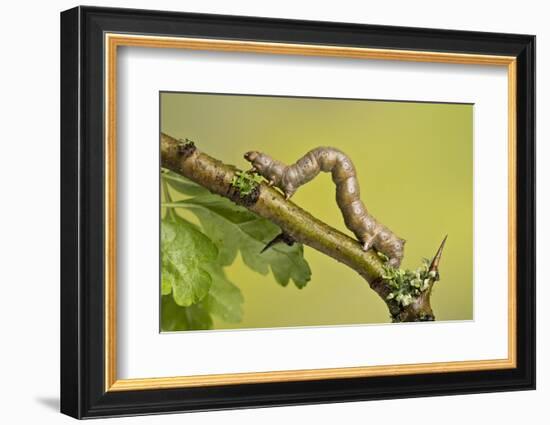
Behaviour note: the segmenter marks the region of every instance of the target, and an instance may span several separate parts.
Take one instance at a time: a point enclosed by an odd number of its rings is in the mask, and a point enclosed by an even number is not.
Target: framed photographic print
[[[534,36],[121,9],[78,7],[61,13],[61,161],[62,165],[61,412],[78,418],[530,389],[535,388],[535,355]]]

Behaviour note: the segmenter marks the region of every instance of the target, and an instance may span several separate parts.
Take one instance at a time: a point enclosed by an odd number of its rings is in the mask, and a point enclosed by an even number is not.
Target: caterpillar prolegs
[[[312,180],[321,172],[331,172],[333,180],[336,186],[336,201],[342,213],[346,227],[353,232],[365,251],[372,247],[386,255],[389,259],[389,264],[398,268],[404,255],[404,248],[405,240],[400,238],[370,215],[360,198],[360,191],[355,168],[349,157],[340,150],[330,147],[318,147],[308,152],[294,164],[288,166],[281,162],[263,153],[252,151],[245,153],[244,158],[252,164],[252,170],[267,179],[270,186],[274,185],[284,192],[286,199],[290,198],[299,187]]]

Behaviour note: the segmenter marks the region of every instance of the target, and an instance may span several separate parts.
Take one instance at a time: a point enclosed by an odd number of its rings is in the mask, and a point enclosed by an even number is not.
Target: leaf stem
[[[172,206],[173,202],[171,195],[170,196],[168,185],[164,178],[164,177],[161,178],[162,192],[163,196],[165,200],[165,202],[161,202],[161,206],[165,208],[166,208],[166,213],[165,218],[167,218],[171,220],[175,220],[176,216],[176,214]]]

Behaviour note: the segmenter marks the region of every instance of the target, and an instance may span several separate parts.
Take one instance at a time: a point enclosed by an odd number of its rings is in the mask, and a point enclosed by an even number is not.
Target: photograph
[[[473,300],[474,217],[473,104],[313,97],[296,97],[218,93],[160,92],[161,203],[160,208],[160,328],[162,332],[378,324],[437,321],[466,321],[474,319]]]

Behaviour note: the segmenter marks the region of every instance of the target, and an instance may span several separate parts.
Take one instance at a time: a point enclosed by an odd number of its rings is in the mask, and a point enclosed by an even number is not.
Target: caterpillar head
[[[268,155],[255,151],[249,151],[244,154],[244,158],[251,163],[253,171],[255,171],[261,175],[265,175],[266,172],[272,163],[272,159]]]
[[[404,246],[406,242],[406,240],[399,238],[396,237],[396,240],[392,243],[392,247],[394,252],[399,253],[403,256],[404,248]]]
[[[388,249],[390,254],[390,258],[389,263],[392,267],[399,267],[402,259],[404,255],[404,247],[406,240],[397,237],[388,244]]]

